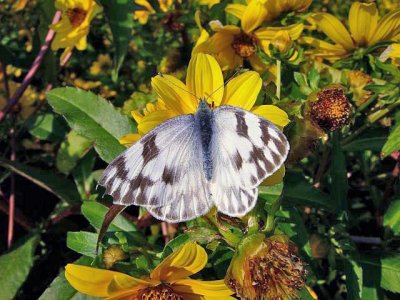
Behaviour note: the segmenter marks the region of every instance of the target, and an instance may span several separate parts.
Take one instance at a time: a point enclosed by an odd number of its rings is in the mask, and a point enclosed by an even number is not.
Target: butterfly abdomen
[[[195,116],[195,123],[196,129],[200,134],[202,150],[203,158],[203,169],[205,176],[207,180],[211,180],[213,171],[213,164],[211,156],[211,143],[213,123],[213,112],[209,109],[208,105],[204,105],[203,100],[199,107],[197,112]]]

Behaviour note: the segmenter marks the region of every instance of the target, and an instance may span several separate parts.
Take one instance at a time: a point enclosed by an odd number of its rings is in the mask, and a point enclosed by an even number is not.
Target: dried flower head
[[[297,247],[289,240],[287,236],[278,235],[268,238],[259,233],[245,238],[238,247],[225,278],[227,285],[231,287],[241,299],[255,300],[272,299],[285,299],[298,298],[297,291],[303,288],[305,284],[306,270],[302,261],[297,255]]]
[[[343,89],[339,86],[333,86],[324,89],[320,91],[317,95],[316,100],[311,103],[310,110],[310,114],[311,120],[325,131],[334,131],[341,128],[345,125],[349,123],[351,114],[351,106],[347,98],[344,93]]]
[[[109,269],[117,262],[126,259],[127,257],[126,253],[123,251],[119,245],[111,245],[111,246],[107,248],[104,252],[103,257],[103,261],[107,269]]]

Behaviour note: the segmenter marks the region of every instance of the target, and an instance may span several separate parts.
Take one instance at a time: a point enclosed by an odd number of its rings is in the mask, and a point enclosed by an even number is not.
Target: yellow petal
[[[194,101],[188,92],[187,88],[181,81],[170,75],[158,75],[153,77],[151,83],[153,88],[158,95],[163,101],[168,109],[172,110],[177,114],[185,114],[192,113],[196,110],[197,106],[197,102]]]
[[[282,27],[263,27],[259,29],[255,32],[255,36],[261,41],[265,40],[269,41],[273,40],[277,33],[281,31],[286,31],[291,39],[294,40],[298,39],[301,35],[302,32],[304,28],[304,24],[293,24],[293,25]]]
[[[380,41],[398,39],[400,38],[396,36],[399,35],[400,31],[400,10],[396,10],[386,15],[382,18],[380,19],[376,29],[370,41],[369,40],[369,45],[372,45]]]
[[[261,73],[265,72],[268,68],[268,66],[262,62],[260,58],[255,54],[254,54],[249,57],[248,56],[248,61],[249,61],[253,69],[257,72]]]
[[[349,26],[352,36],[355,40],[359,46],[367,45],[375,30],[377,26],[379,18],[379,14],[377,9],[375,3],[366,3],[354,2],[351,7],[349,14]]]
[[[179,293],[192,294],[200,295],[205,296],[211,296],[216,298],[219,297],[224,297],[221,299],[230,299],[225,297],[232,295],[234,293],[225,285],[224,280],[204,281],[197,280],[191,279],[181,279],[173,282],[173,290]]]
[[[132,277],[128,275],[121,273],[107,270],[103,270],[90,267],[72,264],[68,264],[65,268],[65,276],[70,285],[80,292],[91,296],[98,297],[105,297],[109,296],[108,285],[116,279],[120,283],[121,288],[133,287],[138,284],[147,283],[146,281]]]
[[[268,13],[264,4],[263,1],[257,0],[252,0],[248,5],[242,17],[241,22],[241,26],[244,32],[248,33],[252,31],[261,25],[265,19]]]
[[[285,167],[283,164],[278,170],[269,177],[264,180],[261,184],[263,186],[272,186],[282,182],[285,175]]]
[[[238,18],[241,19],[242,19],[243,16],[246,9],[246,6],[241,4],[228,4],[225,9],[226,12],[233,15]]]
[[[318,39],[311,37],[301,37],[299,40],[300,43],[305,43],[310,45],[314,47],[315,49],[316,50],[311,53],[315,56],[318,56],[323,57],[330,60],[336,60],[347,56],[351,53],[338,44],[334,45]]]
[[[228,82],[225,88],[223,100],[221,104],[224,105],[230,105],[240,107],[247,110],[251,109],[256,101],[258,95],[260,91],[262,85],[262,81],[259,74],[253,71],[248,71],[234,78]]]
[[[131,133],[133,134],[128,134],[123,136],[120,138],[119,139],[119,143],[123,145],[129,146],[135,144],[142,136],[142,135],[135,133]]]
[[[177,116],[178,115],[175,111],[171,110],[159,110],[150,113],[144,116],[138,124],[137,128],[140,134],[144,135],[153,129],[160,124],[167,120]]]
[[[191,59],[188,67],[186,79],[187,89],[193,93],[198,98],[192,97],[192,102],[197,104],[200,98],[205,98],[209,103],[214,102],[215,106],[219,106],[221,102],[223,94],[223,87],[224,83],[221,69],[215,58],[206,54],[199,53],[193,56]],[[209,98],[208,96],[212,94]]]
[[[318,13],[313,15],[313,19],[317,24],[320,29],[331,39],[336,43],[340,44],[347,50],[351,50],[355,47],[352,39],[349,33],[343,24],[337,18],[332,15],[328,13]]]
[[[263,117],[273,123],[281,129],[287,125],[290,121],[286,112],[276,106],[272,105],[263,105],[255,107],[252,111],[253,113],[262,117]]]
[[[206,251],[200,246],[193,242],[188,242],[180,248],[165,258],[151,273],[150,278],[156,280],[167,282],[175,281],[176,280],[185,278],[198,272],[203,269],[206,264],[208,259]]]

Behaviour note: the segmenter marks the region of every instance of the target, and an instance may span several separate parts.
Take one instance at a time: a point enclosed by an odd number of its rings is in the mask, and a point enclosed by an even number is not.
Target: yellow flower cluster
[[[189,299],[198,300],[202,299],[206,300],[225,299],[235,299],[231,296],[233,293],[225,284],[223,280],[206,281],[191,279],[189,277],[201,271],[205,266],[208,260],[206,251],[200,246],[192,242],[189,242],[168,256],[152,271],[148,277],[142,278],[136,278],[123,273],[73,264],[68,264],[66,267],[65,276],[69,283],[77,290],[83,293],[91,296],[117,300],[144,299],[174,299],[178,300]]]

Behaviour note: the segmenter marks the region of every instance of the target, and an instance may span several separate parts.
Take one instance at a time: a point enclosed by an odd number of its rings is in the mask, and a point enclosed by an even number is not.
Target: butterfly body
[[[234,217],[244,215],[254,207],[258,194],[258,185],[267,177],[273,174],[285,161],[289,148],[286,138],[281,131],[270,122],[252,113],[236,107],[222,106],[212,109],[202,99],[195,114],[182,115],[166,121],[152,130],[114,160],[105,170],[99,184],[106,187],[106,193],[113,196],[114,204],[143,206],[156,218],[170,222],[181,222],[206,214],[214,205],[223,213]]]
[[[211,180],[212,176],[213,167],[211,153],[211,143],[213,123],[213,114],[211,110],[205,100],[201,100],[197,111],[194,116],[195,120],[195,126],[197,127],[197,131],[200,132],[203,158],[203,169],[205,173],[207,180]]]

